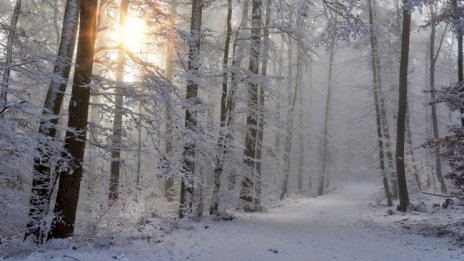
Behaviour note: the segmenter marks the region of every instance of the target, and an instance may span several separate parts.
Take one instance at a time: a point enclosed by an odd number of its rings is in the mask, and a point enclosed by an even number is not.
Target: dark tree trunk
[[[241,184],[240,198],[244,204],[247,211],[256,211],[257,209],[256,203],[254,178],[255,178],[256,145],[258,124],[257,119],[257,113],[259,108],[258,93],[259,83],[255,80],[250,80],[248,87],[248,113],[246,122],[247,126],[247,132],[245,138],[244,162],[249,168],[250,174],[244,177]],[[252,0],[252,9],[251,44],[250,42],[251,49],[249,67],[249,72],[256,78],[259,74],[259,70],[261,50],[261,18],[262,0]]]
[[[409,204],[409,197],[407,187],[407,182],[405,172],[404,152],[405,138],[405,131],[407,99],[407,87],[408,73],[409,51],[411,17],[410,10],[404,7],[403,14],[403,20],[401,44],[400,70],[399,81],[399,97],[397,121],[396,158],[396,171],[398,183],[399,203],[398,210],[402,211],[406,211]]]
[[[458,83],[462,82],[464,80],[464,76],[463,51],[463,33],[464,29],[461,28],[457,30],[458,50],[457,58],[458,66]],[[460,108],[460,113],[461,125],[464,126],[464,108]],[[457,13],[458,11],[458,0],[453,0],[452,4]]]
[[[82,174],[82,170],[86,140],[88,113],[90,93],[89,85],[91,80],[95,49],[97,6],[97,0],[80,0],[80,20],[76,63],[69,109],[68,130],[65,137],[65,148],[69,154],[69,158],[67,162],[63,162],[57,168],[59,175],[59,184],[54,212],[57,216],[54,219],[51,230],[51,237],[56,238],[67,238],[73,235]]]
[[[50,139],[50,140],[39,143],[36,149],[38,156],[34,159],[32,189],[30,201],[29,220],[27,224],[26,238],[30,235],[35,237],[36,243],[41,243],[45,237],[45,217],[49,210],[52,191],[56,181],[56,176],[52,181],[51,173],[51,169],[53,149],[47,142],[51,142],[56,136],[58,120],[69,76],[75,47],[77,28],[79,17],[79,8],[76,0],[67,0],[63,21],[63,24],[58,52],[53,71],[53,75],[47,93],[42,113],[42,118],[39,128],[39,133]]]
[[[201,32],[203,0],[192,0],[191,30],[189,44],[188,70],[191,75],[187,81],[186,98],[191,105],[195,106],[198,102],[198,81],[200,65],[199,63],[200,55]],[[192,214],[193,202],[193,178],[195,166],[195,142],[192,141],[185,144],[183,155],[184,166],[183,167],[185,172],[182,177],[181,184],[180,201],[179,218],[183,218]],[[192,133],[197,133],[197,114],[194,110],[186,109],[185,114],[185,127]]]

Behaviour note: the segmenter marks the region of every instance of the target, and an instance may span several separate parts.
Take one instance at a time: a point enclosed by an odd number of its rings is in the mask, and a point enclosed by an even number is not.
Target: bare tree
[[[122,0],[120,4],[119,13],[119,33],[118,52],[116,68],[116,82],[120,85],[115,88],[114,99],[115,108],[114,112],[113,129],[111,153],[110,182],[109,199],[110,203],[117,200],[119,195],[119,187],[120,169],[121,155],[122,127],[124,94],[124,77],[125,57],[126,53],[125,46],[125,33],[127,29],[126,27],[129,5],[130,0]]]
[[[371,59],[372,75],[373,85],[374,101],[376,114],[377,134],[379,150],[379,161],[380,169],[382,173],[382,178],[386,197],[388,206],[392,206],[393,204],[390,191],[387,174],[385,168],[385,159],[384,144],[382,130],[381,112],[380,108],[379,93],[380,85],[379,78],[381,73],[378,67],[377,59],[379,59],[378,48],[377,36],[375,28],[374,6],[372,0],[367,0],[367,4],[369,15],[370,34],[371,52]]]
[[[327,171],[327,163],[329,159],[328,145],[329,139],[329,124],[331,97],[332,88],[333,68],[334,59],[335,51],[335,36],[334,33],[331,37],[329,49],[329,64],[328,81],[327,94],[325,106],[324,123],[323,141],[322,152],[322,166],[320,175],[319,179],[318,194],[321,195],[324,193],[324,188],[327,186],[329,175]]]
[[[262,0],[253,0],[252,3],[251,38],[251,49],[249,66],[249,70],[253,75],[253,79],[249,80],[248,89],[248,113],[246,121],[247,127],[247,132],[245,138],[245,148],[244,152],[245,156],[244,162],[248,167],[253,176],[255,175],[256,145],[258,124],[257,115],[259,105],[258,94],[259,85],[257,79],[259,74],[259,70],[261,50],[261,19]],[[241,184],[240,198],[245,205],[245,210],[250,211],[257,211],[256,200],[254,195],[255,185],[252,177],[245,175]]]
[[[50,207],[51,196],[56,180],[56,175],[52,181],[51,172],[52,157],[55,152],[49,143],[55,138],[57,131],[56,125],[57,125],[69,76],[75,47],[77,28],[79,17],[79,9],[77,0],[67,0],[64,15],[60,42],[57,57],[54,65],[53,74],[45,100],[44,106],[42,112],[42,117],[38,132],[51,140],[39,141],[37,151],[38,156],[34,159],[32,189],[30,201],[29,220],[27,224],[26,238],[33,235],[37,243],[42,243],[45,236],[45,217]]]
[[[17,26],[21,8],[22,0],[16,0],[10,24],[8,29],[9,29],[7,41],[6,45],[6,49],[4,69],[2,77],[2,80],[0,88],[0,107],[3,108],[7,105],[7,95],[10,77],[12,59],[13,57],[13,47],[16,35]]]
[[[166,78],[172,85],[174,80],[174,67],[175,45],[176,24],[177,10],[177,0],[172,0],[170,4],[169,13],[169,22],[168,41],[166,51]],[[167,159],[166,173],[167,175],[165,182],[164,190],[165,196],[168,201],[173,201],[173,191],[174,179],[171,174],[170,158],[173,152],[172,140],[173,134],[172,111],[173,109],[170,104],[166,104],[166,132],[165,151]]]
[[[429,8],[431,20],[430,40],[429,53],[429,60],[430,64],[429,69],[429,79],[431,99],[434,102],[436,94],[435,85],[435,72],[436,64],[442,45],[444,38],[446,34],[446,29],[441,38],[439,46],[435,52],[436,25],[436,14],[435,7],[433,2],[429,3]],[[439,145],[434,147],[435,157],[435,171],[437,179],[440,183],[441,193],[447,193],[447,190],[442,173],[441,161],[440,156],[440,149]],[[431,114],[433,131],[433,135],[434,139],[438,139],[439,137],[438,121],[436,105],[435,103],[432,103],[431,108]]]
[[[68,124],[69,129],[66,133],[65,142],[65,149],[69,154],[69,158],[61,163],[57,168],[59,175],[59,184],[54,212],[56,216],[53,222],[50,236],[54,238],[65,238],[69,237],[73,234],[82,176],[84,154],[86,143],[87,124],[90,94],[89,84],[91,83],[92,70],[94,61],[96,30],[96,24],[98,0],[80,0],[80,19],[77,51],[72,90],[68,113],[69,117]]]
[[[232,0],[228,0],[228,4],[226,22],[227,27],[226,32],[226,37],[224,45],[223,64],[222,92],[221,98],[220,127],[221,129],[219,134],[218,147],[214,172],[214,184],[213,195],[209,213],[212,215],[218,215],[219,205],[219,193],[221,185],[221,178],[223,170],[225,158],[226,151],[228,146],[226,137],[227,135],[225,128],[226,127],[227,109],[227,104],[228,82],[229,75],[228,71],[230,42],[232,33],[232,26],[231,22],[232,18]]]
[[[395,157],[396,161],[396,171],[398,182],[399,204],[397,209],[401,211],[406,211],[409,204],[409,199],[405,170],[404,156],[406,112],[407,108],[407,89],[409,54],[410,31],[411,23],[411,10],[403,6],[403,20],[401,44],[400,70],[399,81],[399,98],[398,109],[397,124],[396,153]],[[404,0],[405,5],[408,0]]]
[[[193,132],[197,131],[197,112],[190,107],[198,104],[198,81],[200,65],[201,26],[202,20],[203,0],[193,0],[192,3],[191,26],[191,31],[189,40],[188,71],[190,75],[187,81],[186,98],[191,104],[185,109],[185,126],[189,131]],[[184,167],[184,171],[181,183],[180,201],[179,218],[184,218],[192,213],[193,201],[193,178],[195,166],[195,143],[193,140],[185,144],[183,155]]]

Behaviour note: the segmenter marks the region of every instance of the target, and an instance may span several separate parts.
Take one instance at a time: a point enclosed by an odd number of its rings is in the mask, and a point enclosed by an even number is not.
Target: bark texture
[[[407,101],[407,89],[409,54],[410,31],[411,21],[411,17],[410,10],[404,8],[403,13],[403,20],[401,44],[400,68],[399,77],[399,97],[397,121],[396,156],[395,154],[396,166],[396,171],[398,183],[399,203],[397,209],[401,211],[406,211],[409,204],[409,199],[405,169],[404,153],[405,143],[405,136]]]
[[[122,135],[122,129],[124,93],[124,77],[125,57],[126,53],[125,46],[125,33],[127,29],[126,27],[129,5],[130,0],[122,0],[120,4],[119,12],[119,44],[116,68],[116,81],[118,85],[115,90],[114,95],[114,102],[115,106],[113,124],[112,144],[111,149],[110,183],[109,198],[110,204],[118,199],[119,195],[119,185],[120,173],[121,157]]]
[[[10,78],[11,66],[13,55],[13,47],[14,41],[16,37],[16,31],[21,8],[22,2],[21,0],[16,0],[10,24],[9,29],[6,46],[5,61],[4,72],[3,70],[2,80],[0,88],[0,107],[2,108],[6,106],[7,102],[7,96]]]
[[[186,97],[190,104],[190,106],[195,106],[198,102],[198,81],[200,65],[199,63],[200,55],[201,32],[203,0],[192,0],[191,30],[189,44],[188,66],[188,70],[191,75],[187,80]],[[195,149],[196,145],[193,140],[185,144],[183,155],[183,164],[184,172],[181,182],[180,201],[179,218],[183,218],[192,214],[193,202],[193,179],[195,168]],[[197,133],[197,112],[188,107],[185,112],[185,127],[192,133]]]
[[[41,243],[46,236],[45,229],[45,217],[49,210],[52,191],[56,182],[56,177],[51,177],[52,158],[54,151],[50,146],[49,142],[53,142],[57,132],[56,125],[58,124],[59,116],[69,76],[75,47],[77,28],[79,17],[79,8],[77,0],[67,0],[65,9],[59,47],[57,57],[54,65],[53,74],[47,93],[42,113],[42,118],[39,127],[39,133],[45,136],[46,140],[40,141],[36,149],[38,156],[34,159],[32,188],[30,202],[29,217],[25,237],[34,236],[36,242]]]
[[[86,139],[87,126],[90,91],[89,85],[91,80],[95,49],[96,26],[97,10],[97,0],[80,0],[80,20],[78,42],[76,57],[76,63],[73,81],[72,91],[68,113],[69,117],[68,124],[69,129],[66,133],[65,140],[65,148],[69,156],[67,161],[60,164],[57,169],[59,173],[59,184],[54,212],[57,216],[54,219],[51,230],[51,237],[56,238],[65,238],[69,237],[73,234],[82,176],[82,171]]]
[[[259,84],[257,79],[259,72],[261,49],[261,34],[262,0],[252,0],[252,6],[251,35],[251,49],[249,65],[249,71],[252,75],[253,79],[249,80],[248,89],[248,104],[247,109],[248,113],[246,121],[247,127],[247,132],[245,138],[245,148],[244,153],[245,159],[245,163],[249,168],[250,173],[243,178],[241,185],[240,198],[244,204],[245,211],[256,211],[257,209],[255,191],[255,183],[256,143],[258,132],[258,125],[257,116],[259,104],[258,95]]]

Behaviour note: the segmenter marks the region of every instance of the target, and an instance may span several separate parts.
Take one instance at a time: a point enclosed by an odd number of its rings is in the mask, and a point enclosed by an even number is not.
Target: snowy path
[[[155,244],[140,242],[124,247],[112,247],[108,249],[66,250],[50,253],[34,254],[25,260],[36,260],[47,259],[53,256],[55,260],[103,260],[129,260],[133,261],[156,260],[246,261],[299,260],[364,260],[368,261],[381,260],[435,260],[463,260],[457,249],[449,252],[446,240],[394,233],[389,230],[377,229],[364,225],[363,219],[368,215],[368,205],[378,194],[379,188],[367,182],[360,184],[349,183],[341,185],[334,191],[321,197],[306,199],[291,199],[280,207],[271,209],[266,213],[244,215],[231,222],[208,222],[208,228],[197,226],[191,230],[177,230],[165,237],[161,243]]]

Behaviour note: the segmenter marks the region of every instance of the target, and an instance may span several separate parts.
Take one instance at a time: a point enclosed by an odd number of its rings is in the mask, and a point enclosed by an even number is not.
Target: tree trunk
[[[16,32],[22,1],[20,0],[16,0],[9,28],[6,46],[5,62],[1,85],[0,88],[0,108],[4,108],[7,103],[7,96],[9,85],[10,74],[11,70],[11,66],[13,54],[13,49],[14,41],[16,36]]]
[[[409,199],[407,187],[407,182],[405,172],[404,154],[405,136],[405,122],[407,102],[407,87],[408,73],[409,51],[410,30],[411,22],[411,17],[410,10],[404,7],[403,14],[403,20],[401,44],[400,70],[399,81],[399,97],[397,123],[396,156],[396,168],[398,184],[399,206],[396,208],[401,211],[406,211],[409,204]],[[408,0],[404,0],[405,4]]]
[[[293,86],[293,42],[291,37],[288,37],[287,48],[287,53],[288,73],[287,77],[288,85],[288,105],[287,110],[285,130],[286,130],[284,144],[283,143],[284,155],[283,170],[282,172],[284,176],[281,187],[281,193],[279,197],[282,201],[287,194],[288,186],[288,180],[290,173],[290,166],[291,156],[290,158],[291,150],[291,146],[293,126],[293,119],[292,100],[293,102],[291,87]],[[290,20],[290,26],[292,26],[293,13],[291,13],[289,18]],[[294,97],[296,97],[296,90],[293,91]]]
[[[186,98],[191,105],[194,105],[198,103],[198,84],[197,78],[199,77],[200,61],[201,30],[202,18],[203,0],[192,0],[191,29],[189,42],[188,71],[191,76],[187,79]],[[181,184],[180,199],[179,218],[183,218],[192,214],[193,202],[193,179],[195,164],[195,149],[196,145],[194,141],[192,141],[185,144],[183,155],[183,167],[185,172],[182,177]],[[185,128],[192,133],[197,133],[197,112],[188,108],[185,111]]]
[[[283,172],[285,176],[282,185],[280,197],[280,201],[284,199],[288,192],[288,180],[290,171],[291,161],[291,156],[293,136],[294,109],[296,104],[296,98],[298,94],[299,87],[301,83],[301,65],[297,71],[295,84],[293,94],[293,98],[289,89],[289,105],[287,115],[287,123],[286,121],[287,134],[285,139],[284,170]],[[291,70],[289,70],[289,77],[291,77]],[[289,44],[289,48],[291,51],[292,46]]]
[[[420,191],[422,190],[422,188],[416,161],[415,159],[413,143],[412,138],[411,126],[410,121],[410,112],[409,103],[407,104],[406,119],[406,131],[407,137],[406,135],[407,152],[411,158],[412,172],[413,176]]]
[[[166,104],[166,133],[165,150],[167,161],[166,169],[164,169],[166,178],[165,182],[164,187],[165,198],[169,201],[173,201],[174,193],[173,194],[174,177],[171,176],[171,168],[170,164],[173,151],[172,141],[173,133],[173,122],[172,109],[171,104]],[[169,15],[170,22],[170,26],[168,34],[168,41],[166,51],[166,78],[172,85],[174,80],[174,69],[175,43],[176,26],[177,8],[177,0],[173,0],[170,4]],[[172,95],[172,90],[170,90],[168,95]]]
[[[458,82],[462,82],[464,80],[463,71],[463,34],[461,31],[458,35]],[[464,126],[464,108],[460,108],[460,111],[461,125]]]
[[[139,116],[137,123],[137,156],[136,177],[136,186],[137,194],[140,189],[140,181],[142,173],[141,172],[142,151],[142,116]],[[138,107],[138,111],[139,115],[142,115],[143,109],[143,107],[142,102],[139,102]]]
[[[311,60],[313,58],[310,58],[309,65],[307,68],[307,71],[310,78],[309,79],[309,88],[308,93],[309,91],[309,100],[308,109],[309,107],[308,116],[308,122],[310,126],[310,127],[309,131],[311,128],[312,108],[311,109],[312,101],[312,90],[313,82],[312,84],[313,74],[313,70],[312,68],[313,64]],[[311,190],[313,186],[313,178],[312,171],[308,171],[308,189]],[[310,148],[311,148],[311,138],[308,138],[308,142],[307,147]]]
[[[274,139],[274,141],[276,160],[273,175],[279,180],[281,173],[281,143],[281,113],[282,109],[281,102],[281,97],[280,92],[275,96],[276,102],[275,107],[277,128]],[[284,40],[282,36],[280,36],[280,41],[279,48],[277,54],[278,56],[276,60],[277,65],[275,66],[277,71],[277,77],[276,84],[279,86],[283,86],[283,72],[284,44]]]
[[[249,168],[250,174],[253,176],[247,175],[243,178],[241,185],[240,198],[244,204],[245,211],[256,211],[257,209],[256,203],[254,177],[255,179],[256,145],[258,124],[257,119],[257,113],[259,108],[258,93],[259,83],[255,80],[250,80],[248,86],[248,104],[247,109],[248,113],[246,121],[247,127],[247,132],[245,138],[244,162]],[[262,0],[253,0],[252,2],[251,43],[249,67],[249,72],[256,78],[259,74],[259,70],[261,50],[261,16]]]
[[[56,127],[63,101],[70,72],[75,47],[78,19],[79,21],[79,8],[76,0],[68,0],[65,8],[61,38],[58,51],[57,58],[54,65],[53,74],[49,87],[42,112],[42,118],[39,127],[39,133],[48,138],[54,139],[57,131]],[[51,181],[51,158],[54,151],[46,141],[40,141],[36,149],[38,156],[34,159],[32,189],[30,201],[29,220],[27,224],[27,229],[25,237],[34,236],[36,243],[42,243],[45,236],[45,219],[50,207],[50,202],[51,196],[56,180]]]
[[[463,51],[463,33],[464,29],[460,28],[458,30],[457,28],[458,50],[457,58],[458,66],[458,83],[462,82],[464,80],[464,76]],[[464,126],[464,108],[460,108],[460,113],[461,125]],[[457,13],[458,11],[458,2],[457,0],[453,0],[452,4]]]
[[[297,53],[297,77],[296,82],[298,86],[299,96],[298,95],[300,108],[299,113],[299,124],[300,128],[299,133],[299,160],[297,182],[297,189],[301,192],[303,188],[303,183],[304,161],[305,156],[304,153],[304,141],[303,128],[304,130],[303,121],[303,103],[302,80],[303,58],[303,54],[300,46],[302,43],[302,39],[301,35],[303,32],[302,18],[302,14],[303,6],[302,8],[303,1],[299,1],[298,6],[297,29],[298,27],[297,44],[298,42]]]
[[[72,91],[69,107],[68,131],[66,132],[65,143],[65,148],[69,154],[69,162],[63,162],[57,167],[60,177],[54,214],[57,215],[54,219],[51,231],[51,237],[56,238],[65,238],[69,237],[73,234],[82,175],[82,168],[85,148],[90,92],[89,84],[91,80],[95,49],[96,24],[97,10],[97,0],[80,0],[80,19],[78,43]]]
[[[119,13],[120,13],[119,22],[119,43],[116,71],[116,81],[119,86],[116,87],[114,94],[115,108],[114,115],[111,154],[111,164],[110,173],[111,171],[110,183],[109,198],[110,204],[118,199],[119,193],[119,184],[120,172],[122,131],[123,105],[123,101],[125,90],[123,86],[124,82],[125,52],[126,54],[125,45],[125,37],[127,17],[128,16],[129,0],[122,0],[120,4]]]
[[[379,78],[380,83],[378,93],[380,101],[380,107],[381,119],[383,128],[382,129],[385,148],[385,154],[387,162],[386,167],[387,172],[390,179],[391,185],[391,194],[393,199],[398,199],[398,188],[395,167],[395,163],[392,151],[392,142],[390,136],[390,131],[388,121],[387,111],[383,92],[382,87],[381,78]],[[401,33],[401,28],[400,19],[401,21],[399,1],[395,0],[396,17],[396,28],[399,36]],[[376,63],[379,73],[381,70],[380,59],[377,59]],[[372,0],[374,15],[375,16],[376,0]],[[391,55],[390,53],[390,64],[392,64]],[[391,70],[394,68],[391,66]]]
[[[259,89],[258,129],[257,139],[256,146],[256,207],[261,208],[261,189],[262,184],[261,180],[262,174],[262,152],[264,133],[264,126],[265,122],[264,120],[265,98],[265,89],[263,85],[264,84],[260,84]],[[269,58],[269,47],[270,41],[269,34],[270,34],[269,30],[271,15],[271,0],[266,0],[266,15],[265,19],[263,32],[262,53],[262,58],[261,75],[265,78],[267,75],[267,69]]]
[[[436,63],[440,50],[443,41],[442,37],[440,45],[435,55],[435,49],[436,27],[435,22],[436,18],[436,14],[433,3],[430,3],[429,6],[430,14],[432,22],[431,25],[430,39],[429,54],[430,65],[429,70],[429,78],[430,87],[431,101],[435,100],[435,71]],[[441,193],[446,194],[447,192],[446,184],[445,183],[442,172],[441,161],[440,155],[441,155],[439,146],[434,146],[435,160],[435,165],[436,177],[440,184]],[[436,105],[434,102],[432,102],[431,115],[432,121],[433,135],[434,139],[438,139],[439,137],[438,121]]]
[[[328,85],[326,102],[325,109],[324,124],[323,145],[322,158],[322,166],[321,173],[319,179],[318,195],[322,195],[324,193],[325,183],[329,181],[325,180],[328,179],[327,167],[328,155],[328,141],[329,137],[328,129],[330,110],[331,95],[332,83],[332,78],[335,48],[335,36],[333,36],[331,40],[330,47],[329,67],[328,80]]]
[[[231,74],[230,86],[230,90],[227,99],[227,105],[226,126],[231,126],[234,121],[234,116],[236,101],[236,94],[238,87],[239,82],[238,75],[240,74],[236,72],[236,69],[240,68],[245,55],[243,49],[238,44],[238,37],[240,28],[244,28],[248,27],[248,19],[249,1],[243,1],[242,13],[242,17],[240,26],[235,37],[233,45],[232,58],[232,66],[234,70]],[[237,175],[234,173],[230,173],[229,178],[228,189],[232,191],[236,184],[236,179]],[[233,143],[233,133],[229,133],[226,137],[228,145]]]
[[[231,23],[232,17],[232,0],[228,0],[228,5],[226,23],[227,27],[225,43],[224,44],[223,67],[223,75],[222,90],[221,101],[220,124],[221,129],[219,134],[218,147],[218,153],[216,157],[216,163],[214,173],[214,184],[213,195],[209,213],[212,215],[218,215],[219,205],[219,193],[221,185],[221,178],[223,170],[224,163],[226,151],[228,146],[226,137],[227,135],[225,128],[226,127],[227,107],[228,79],[229,75],[228,71],[229,55],[230,43],[232,31],[232,27]]]
[[[379,151],[379,163],[386,197],[388,206],[392,206],[393,204],[390,192],[389,186],[388,179],[385,169],[384,154],[385,154],[384,149],[381,116],[382,118],[380,107],[379,96],[380,84],[379,80],[381,79],[377,59],[381,59],[378,54],[377,37],[375,29],[374,18],[374,8],[372,0],[367,0],[368,9],[369,13],[370,35],[371,49],[371,63],[373,78],[372,76],[373,84],[374,102],[375,106],[376,116],[377,132]]]

